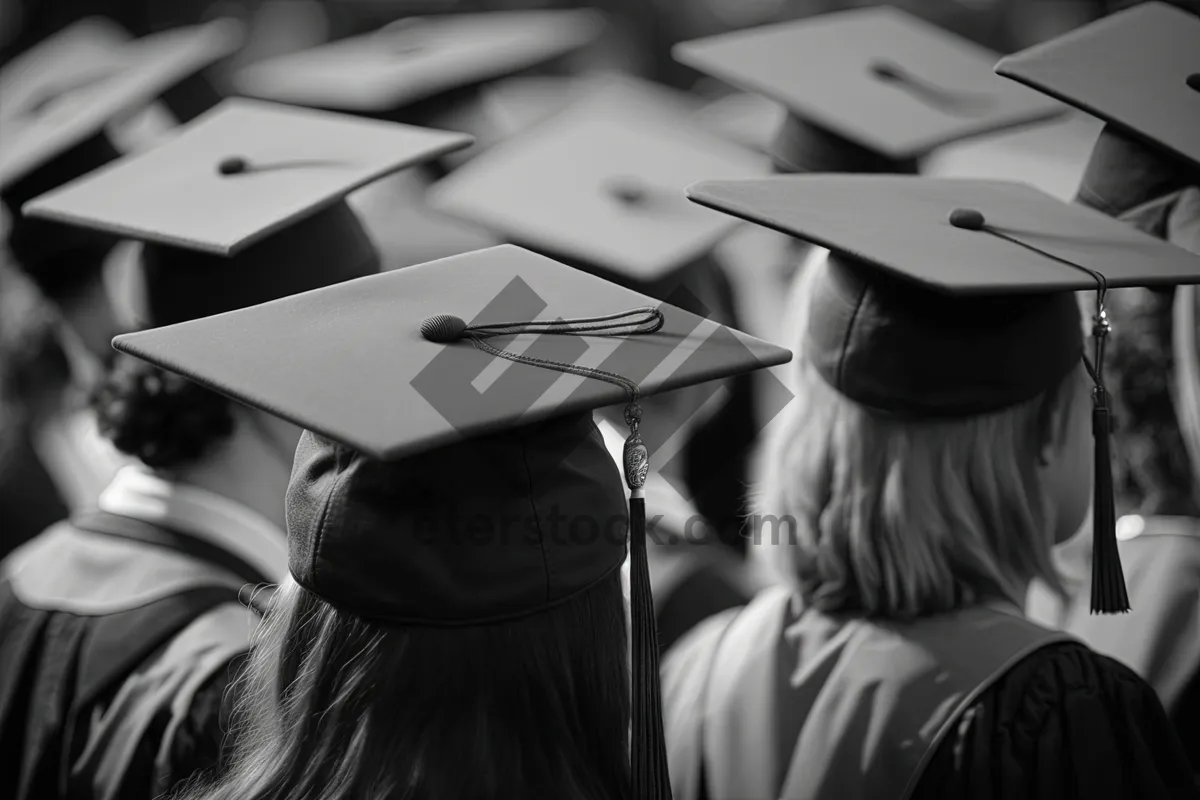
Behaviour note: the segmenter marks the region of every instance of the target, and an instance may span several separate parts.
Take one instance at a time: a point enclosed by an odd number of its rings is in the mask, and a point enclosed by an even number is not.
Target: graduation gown
[[[227,690],[245,654],[257,614],[240,601],[242,587],[268,579],[255,565],[199,536],[128,516],[99,512],[56,525],[14,552],[0,570],[0,797],[12,800],[47,800],[70,797],[119,800],[156,797],[196,771],[216,764],[231,694]],[[165,499],[133,496],[134,503]]]
[[[775,798],[782,800],[956,798],[979,800],[1070,800],[1074,798],[1195,798],[1197,791],[1183,751],[1154,692],[1131,671],[1062,634],[1043,629],[1013,613],[982,606],[907,623],[877,623],[795,609],[790,592],[780,587],[765,590],[745,609],[727,611],[696,628],[667,655],[663,665],[663,706],[675,800]]]
[[[1196,774],[1200,776],[1200,520],[1184,517],[1123,517],[1117,529],[1135,534],[1118,542],[1132,611],[1120,616],[1097,616],[1089,613],[1090,585],[1085,584],[1072,598],[1063,618],[1063,628],[1101,653],[1112,657],[1134,670],[1154,688],[1182,738]]]

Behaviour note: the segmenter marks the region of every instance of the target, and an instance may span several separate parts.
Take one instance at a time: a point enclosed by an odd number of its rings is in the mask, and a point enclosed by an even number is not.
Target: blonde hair
[[[1058,431],[1051,430],[1056,410],[1068,408],[1087,378],[1081,366],[1043,396],[1002,412],[955,420],[920,422],[881,418],[837,393],[822,380],[798,346],[790,387],[796,396],[767,444],[764,474],[757,497],[757,512],[790,528],[787,538],[766,544],[779,576],[799,591],[806,604],[824,611],[903,619],[961,608],[988,598],[1004,598],[1023,605],[1027,582],[1039,577],[1060,594],[1063,590],[1050,556],[1055,534],[1038,468],[1044,444],[1064,435],[1069,413],[1063,413]],[[809,294],[801,287],[792,310],[804,314]],[[812,266],[801,279],[806,284],[820,266]]]

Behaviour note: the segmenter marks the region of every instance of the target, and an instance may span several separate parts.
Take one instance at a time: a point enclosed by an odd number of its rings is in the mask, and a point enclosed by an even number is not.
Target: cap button
[[[1186,85],[1194,91],[1200,92],[1200,73],[1193,73],[1186,78]]]
[[[424,320],[420,327],[421,334],[426,340],[438,343],[449,343],[461,340],[468,325],[461,319],[453,315],[443,314],[437,314]]]
[[[885,80],[901,80],[904,76],[900,69],[895,65],[886,61],[877,60],[872,62],[869,66],[869,70],[875,77]]]
[[[239,174],[246,172],[248,168],[248,164],[245,158],[235,156],[224,158],[218,165],[218,172],[224,176]]]
[[[637,205],[645,202],[649,196],[645,187],[637,179],[629,177],[619,177],[609,181],[607,187],[608,192],[619,201],[628,205]]]
[[[967,208],[957,208],[952,211],[949,217],[950,224],[954,227],[966,230],[982,230],[985,225],[985,219],[983,214],[978,210]]]

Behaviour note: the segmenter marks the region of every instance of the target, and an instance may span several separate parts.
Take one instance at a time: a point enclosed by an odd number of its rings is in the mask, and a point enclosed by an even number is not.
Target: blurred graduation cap
[[[604,17],[592,10],[524,11],[410,17],[369,34],[349,38],[249,65],[235,77],[236,85],[244,94],[278,101],[421,124],[445,124],[444,114],[476,96],[471,91],[485,82],[526,70],[570,53],[594,40],[604,28]]]
[[[140,326],[157,326],[237,308],[378,271],[380,257],[358,218],[344,200],[349,193],[385,175],[471,143],[469,136],[245,99],[229,100],[183,128],[162,146],[123,159],[27,202],[22,210],[28,217],[77,226],[116,238],[130,238],[146,243],[140,256],[139,297],[134,301]]]
[[[632,113],[634,104],[646,108],[654,115],[673,115],[682,119],[700,111],[701,103],[694,95],[620,74],[599,72],[582,75],[559,76],[555,75],[522,75],[492,82],[484,90],[484,100],[501,131],[501,138],[508,138],[532,129],[552,118],[578,101],[607,89],[613,92],[620,91],[626,113]]]
[[[43,103],[70,89],[99,80],[122,62],[121,48],[132,39],[131,34],[115,22],[102,17],[89,17],[75,23],[16,56],[0,69],[0,116],[23,116]]]
[[[172,85],[233,52],[243,39],[241,25],[227,19],[204,25],[177,29],[128,43],[115,53],[108,49],[105,35],[97,39],[73,29],[40,45],[39,51],[15,62],[0,75],[1,106],[10,106],[0,117],[0,198],[13,221],[8,244],[15,258],[53,296],[68,290],[84,277],[93,273],[109,246],[81,232],[57,230],[20,218],[19,209],[26,201],[105,164],[120,155],[105,130],[111,124],[146,107]]]
[[[735,182],[703,182],[688,189],[692,200],[831,249],[830,265],[814,288],[804,339],[805,354],[822,378],[840,393],[879,415],[913,419],[943,419],[990,413],[1031,400],[1055,387],[1078,364],[1084,347],[1075,290],[1097,290],[1092,332],[1097,351],[1087,367],[1092,372],[1096,445],[1094,612],[1129,610],[1116,547],[1109,441],[1111,401],[1103,380],[1104,346],[1110,328],[1103,300],[1108,289],[1130,286],[1163,286],[1200,283],[1200,257],[1153,238],[1090,209],[1060,201],[1026,185],[1008,182],[887,176],[810,175]]]
[[[917,172],[919,159],[935,148],[954,141],[1046,119],[1062,111],[1057,103],[996,79],[992,71],[998,55],[892,7],[875,7],[832,13],[793,22],[719,35],[676,45],[672,53],[676,60],[739,88],[760,93],[782,104],[790,112],[776,139],[772,152],[781,171]]]
[[[685,118],[663,108],[656,98],[663,88],[644,89],[632,80],[614,80],[530,131],[495,146],[435,185],[428,198],[435,208],[480,223],[516,243],[561,259],[620,283],[642,288],[659,283],[708,253],[736,224],[731,219],[688,204],[682,190],[698,176],[736,178],[761,176],[770,172],[766,160],[726,141],[688,128]]]
[[[583,593],[620,568],[626,557],[627,519],[632,576],[634,722],[632,751],[635,797],[669,798],[657,681],[657,644],[645,554],[644,505],[645,449],[639,449],[637,403],[629,405],[632,432],[624,453],[629,515],[617,472],[590,414],[593,408],[788,361],[789,352],[736,332],[723,338],[717,325],[514,246],[506,245],[333,286],[231,313],[116,338],[113,346],[308,429],[299,446],[287,499],[290,569],[295,581],[336,606],[387,624],[444,627],[492,624],[544,612]],[[472,382],[500,363],[508,369],[483,391]]]
[[[1001,60],[995,70],[1001,75],[1019,81],[1102,119],[1106,125],[1085,174],[1078,200],[1107,213],[1118,213],[1186,185],[1200,185],[1200,17],[1161,2],[1148,2],[1128,9]]]

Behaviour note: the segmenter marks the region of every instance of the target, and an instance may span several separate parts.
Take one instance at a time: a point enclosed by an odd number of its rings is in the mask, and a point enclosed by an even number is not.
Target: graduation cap
[[[577,596],[620,568],[626,557],[626,502],[617,472],[589,412],[625,401],[631,433],[624,452],[632,578],[634,721],[633,747],[634,797],[669,798],[657,681],[657,644],[646,560],[642,489],[648,460],[637,430],[655,420],[640,420],[638,397],[788,361],[791,353],[747,336],[517,247],[505,245],[313,291],[235,312],[116,338],[117,348],[304,427],[287,496],[290,571],[297,582],[335,606],[387,624],[448,627],[493,624],[542,612]],[[473,383],[492,367],[507,367],[486,390]]]
[[[383,176],[471,143],[469,136],[251,100],[233,98],[182,128],[177,135],[157,148],[125,158],[26,203],[22,211],[29,217],[79,226],[114,237],[145,242],[141,256],[140,297],[134,301],[143,327],[168,324],[245,306],[378,271],[379,255],[359,220],[344,200],[350,192]]]
[[[493,147],[433,186],[428,202],[439,210],[474,221],[521,245],[567,261],[621,283],[641,286],[656,283],[709,252],[736,224],[733,220],[689,204],[682,190],[698,176],[734,178],[762,176],[770,172],[766,160],[720,138],[690,129],[684,118],[661,107],[658,87],[644,91],[635,82],[618,80],[608,83],[535,129]]]
[[[1043,120],[1061,112],[1059,104],[996,79],[992,71],[998,55],[893,7],[877,7],[832,13],[793,22],[729,33],[676,45],[672,52],[676,60],[746,91],[761,93],[785,106],[790,113],[773,146],[776,162],[782,171],[916,172],[918,160],[931,150],[953,141]]]
[[[1200,183],[1200,17],[1158,1],[1138,5],[1006,58],[996,66],[997,73],[1033,87],[1104,120],[1107,126],[1095,148],[1083,180],[1078,200],[1108,213],[1119,213],[1181,187]]]
[[[53,295],[70,287],[78,279],[93,272],[109,247],[83,232],[71,232],[20,219],[19,209],[26,201],[118,158],[119,152],[105,132],[108,125],[147,106],[172,85],[234,51],[243,40],[240,23],[222,19],[200,26],[176,29],[128,43],[116,54],[73,28],[39,46],[38,51],[16,61],[0,75],[0,105],[9,107],[0,117],[0,199],[13,221],[8,244],[18,262]]]
[[[1096,441],[1094,611],[1111,612],[1129,609],[1116,548],[1109,442],[1111,402],[1103,379],[1104,347],[1110,328],[1103,300],[1108,289],[1131,286],[1163,286],[1200,283],[1200,257],[1151,237],[1092,210],[1059,201],[1031,187],[1011,182],[904,177],[811,175],[736,182],[704,182],[689,188],[690,199],[828,248],[833,254],[812,298],[804,341],[806,354],[820,376],[838,392],[877,414],[915,419],[940,419],[985,414],[1026,402],[1055,387],[1079,362],[1084,345],[1074,290],[1097,290],[1092,331],[1096,351],[1088,366],[1094,380],[1094,430]]]
[[[528,69],[568,53],[594,40],[604,27],[603,16],[591,10],[525,11],[410,17],[372,33],[336,41],[315,48],[270,59],[246,67],[235,78],[236,87],[245,94],[288,103],[416,122],[430,122],[431,109],[417,103]],[[433,107],[440,112],[449,102]]]

